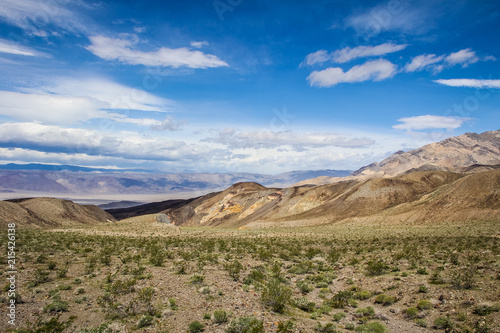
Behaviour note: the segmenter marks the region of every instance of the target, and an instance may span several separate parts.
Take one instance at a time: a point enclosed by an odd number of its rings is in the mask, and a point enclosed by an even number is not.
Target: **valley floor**
[[[16,328],[11,327],[5,314],[0,320],[0,331],[29,332],[339,332],[500,332],[500,230],[498,222],[474,222],[441,225],[411,226],[365,222],[361,225],[346,223],[304,228],[255,229],[181,228],[180,236],[175,228],[155,222],[154,215],[149,215],[112,223],[46,231],[20,228],[16,231],[17,274],[16,289]],[[2,314],[7,312],[9,284],[2,291]],[[6,237],[0,237],[4,249],[7,245]],[[3,270],[2,278],[7,279],[7,273]],[[4,258],[2,263],[5,268],[8,261]]]

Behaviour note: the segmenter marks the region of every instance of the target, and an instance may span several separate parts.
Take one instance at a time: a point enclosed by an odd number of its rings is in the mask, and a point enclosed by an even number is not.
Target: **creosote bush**
[[[292,294],[292,291],[286,286],[277,278],[272,278],[265,286],[261,298],[263,303],[274,311],[278,313],[282,313],[289,302]]]

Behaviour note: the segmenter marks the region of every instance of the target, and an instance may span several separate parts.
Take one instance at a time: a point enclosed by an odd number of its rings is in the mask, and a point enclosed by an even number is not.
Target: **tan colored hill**
[[[176,225],[195,226],[255,226],[273,222],[288,226],[331,223],[353,219],[389,220],[395,222],[412,222],[424,223],[475,220],[500,220],[500,169],[474,174],[463,174],[441,171],[420,171],[389,178],[377,178],[365,180],[353,180],[320,186],[310,187],[295,187],[283,189],[266,188],[254,183],[239,183],[222,192],[200,198],[180,208],[165,211],[168,216]]]
[[[293,186],[298,186],[310,184],[315,185],[322,185],[344,180],[355,179],[362,179],[380,177],[391,177],[412,171],[439,171],[462,172],[468,168],[480,165],[484,167],[500,164],[500,130],[478,134],[474,133],[467,133],[456,137],[452,137],[439,142],[430,144],[407,152],[399,151],[380,162],[375,162],[356,171],[351,176],[343,178],[335,177],[320,177],[302,181]]]
[[[16,225],[24,227],[43,228],[59,227],[63,226],[79,224],[89,224],[115,221],[114,217],[97,207],[92,205],[79,205],[71,201],[52,198],[31,198],[27,199],[20,199],[5,201],[0,201],[0,225],[5,225],[9,223],[16,223]]]

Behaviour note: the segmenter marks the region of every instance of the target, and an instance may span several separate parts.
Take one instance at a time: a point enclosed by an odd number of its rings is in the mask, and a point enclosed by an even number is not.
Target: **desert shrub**
[[[363,316],[363,317],[372,318],[375,316],[375,311],[373,307],[369,306],[365,308],[363,308],[357,309],[356,312],[357,313]]]
[[[427,268],[422,267],[417,269],[417,274],[423,275],[427,275],[429,274],[426,269]]]
[[[204,282],[204,278],[206,277],[198,275],[193,275],[190,280],[190,283],[193,284],[202,284]]]
[[[280,321],[278,324],[277,328],[276,333],[293,333],[294,323],[289,320],[284,323]]]
[[[471,266],[464,269],[457,270],[451,274],[451,280],[450,282],[454,288],[459,289],[473,289],[477,282],[476,277],[477,271],[475,266]]]
[[[419,292],[422,293],[427,293],[428,291],[428,287],[425,285],[420,285],[419,288]]]
[[[384,294],[378,294],[375,299],[375,303],[384,305],[386,306],[391,305],[396,302],[396,298],[392,296],[388,296]]]
[[[141,317],[136,324],[137,327],[139,328],[146,327],[152,325],[153,321],[153,316],[152,316],[148,314],[141,316]]]
[[[265,280],[265,275],[262,270],[258,269],[259,268],[253,268],[248,275],[243,281],[244,284],[261,283]]]
[[[59,295],[55,295],[57,296],[54,296],[51,303],[44,307],[44,312],[51,313],[64,312],[68,311],[68,303],[64,301],[61,300]]]
[[[483,305],[479,305],[474,308],[473,313],[481,316],[485,316],[490,314],[494,312],[499,312],[500,310],[500,304],[498,304],[494,306],[487,305],[485,304],[481,304]]]
[[[417,308],[420,310],[426,310],[431,309],[433,308],[433,304],[430,301],[426,300],[420,300],[417,304]]]
[[[60,278],[65,278],[67,274],[68,270],[68,268],[66,267],[64,267],[57,270],[57,277]]]
[[[262,302],[267,306],[271,308],[274,312],[281,313],[283,312],[292,295],[292,292],[289,288],[282,284],[280,280],[276,278],[274,278],[266,284],[262,293]]]
[[[357,299],[362,300],[364,300],[369,299],[372,295],[370,291],[365,290],[361,290],[361,291],[355,293],[354,297]]]
[[[319,321],[314,329],[315,332],[328,333],[335,333],[336,331],[335,327],[332,323],[328,323],[323,326]]]
[[[198,321],[194,321],[189,324],[189,332],[192,333],[198,333],[203,331],[204,327],[204,325]]]
[[[227,333],[263,333],[264,331],[263,321],[257,319],[253,317],[242,317],[237,320],[231,322],[230,326],[226,330]]]
[[[225,310],[216,310],[213,315],[214,319],[213,320],[215,323],[220,324],[224,323],[228,321],[228,316]]]
[[[335,308],[343,308],[348,305],[349,300],[352,299],[354,295],[352,291],[348,290],[349,291],[340,291],[335,294],[329,302],[332,307]]]
[[[307,312],[313,312],[316,306],[317,305],[313,302],[311,302],[305,297],[301,297],[299,298],[295,298],[293,302],[295,307]]]
[[[243,269],[243,266],[240,261],[236,260],[233,260],[233,261],[224,265],[224,269],[228,272],[230,276],[234,281],[238,281],[240,273]]]
[[[366,267],[366,271],[367,275],[372,276],[376,276],[381,275],[386,273],[389,268],[389,266],[382,260],[372,260],[367,263]]]
[[[346,313],[342,312],[338,312],[333,315],[333,320],[337,322],[341,321],[346,315]]]
[[[436,270],[431,276],[429,279],[429,283],[438,285],[440,284],[444,284],[445,282],[443,278],[441,277],[440,272],[441,271]]]
[[[417,318],[418,310],[416,307],[409,307],[409,308],[405,310],[405,314],[408,318],[413,319]]]
[[[303,280],[301,280],[296,283],[296,284],[299,290],[304,294],[306,294],[310,292],[314,289],[310,284]]]
[[[425,328],[427,327],[427,322],[423,319],[418,319],[414,322],[419,326]]]
[[[373,321],[363,325],[357,326],[355,330],[356,332],[367,333],[387,333],[388,331],[385,325],[377,321]]]
[[[434,325],[437,329],[441,329],[450,330],[454,327],[453,323],[450,318],[441,316],[434,320]]]
[[[107,291],[111,292],[111,293],[116,295],[119,294],[125,294],[130,293],[134,291],[134,285],[136,284],[136,280],[134,279],[128,279],[126,280],[117,280],[107,287]]]

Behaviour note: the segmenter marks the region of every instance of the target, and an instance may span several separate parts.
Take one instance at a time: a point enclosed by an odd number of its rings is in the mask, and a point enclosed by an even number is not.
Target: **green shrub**
[[[355,331],[357,332],[366,333],[388,333],[388,331],[385,325],[377,321],[374,321],[369,323],[356,327]]]
[[[44,312],[51,313],[65,312],[68,311],[68,303],[64,301],[61,300],[60,297],[54,297],[51,303],[44,307]]]
[[[425,285],[420,285],[419,288],[419,293],[427,293],[428,291],[428,287]]]
[[[405,310],[405,315],[411,319],[415,319],[416,318],[418,313],[418,309],[415,307],[409,307],[409,308]]]
[[[382,260],[372,260],[367,263],[366,271],[367,275],[372,276],[376,276],[381,275],[386,273],[389,268],[389,266]]]
[[[364,300],[369,299],[372,295],[370,291],[365,290],[361,290],[355,294],[355,298],[360,300]]]
[[[397,301],[396,298],[392,296],[388,296],[384,294],[378,294],[375,299],[375,303],[384,305],[386,306],[391,305]]]
[[[280,321],[278,324],[277,328],[276,333],[293,333],[293,327],[294,329],[293,321],[292,323],[289,319],[288,321],[284,323]]]
[[[304,311],[309,312],[313,312],[316,306],[317,305],[313,302],[311,302],[305,297],[301,297],[299,298],[295,298],[293,304],[294,302],[294,306]]]
[[[242,317],[237,320],[231,322],[230,326],[226,330],[227,333],[263,333],[264,331],[263,321],[257,319],[253,317]]]
[[[243,269],[243,265],[237,260],[235,260],[231,262],[224,265],[224,268],[229,274],[234,281],[238,281],[240,273]]]
[[[332,323],[328,323],[324,325],[326,326],[322,326],[320,322],[318,322],[316,328],[315,326],[314,331],[324,333],[335,333],[336,331],[335,327]]]
[[[414,322],[419,326],[425,328],[427,327],[427,322],[423,319],[418,319]]]
[[[204,276],[194,275],[193,275],[190,280],[190,283],[193,284],[202,284],[204,281]]]
[[[369,306],[365,308],[356,309],[356,313],[362,314],[364,317],[373,318],[375,315],[375,311],[373,307]]]
[[[192,333],[198,333],[203,331],[204,327],[204,325],[198,321],[194,321],[189,324],[189,332]]]
[[[434,320],[434,326],[438,329],[442,329],[449,330],[453,329],[453,323],[450,318],[441,316]]]
[[[346,313],[342,312],[338,312],[333,315],[333,320],[337,322],[338,322],[343,319],[346,315]]]
[[[138,320],[137,324],[136,324],[138,328],[146,327],[152,325],[154,317],[146,313],[146,315],[144,315]]]
[[[433,308],[433,304],[430,301],[426,300],[420,300],[417,304],[417,308],[420,310],[426,310],[431,309]]]
[[[214,319],[213,320],[215,323],[220,324],[224,323],[228,321],[228,317],[226,311],[222,310],[216,310],[213,315]]]
[[[308,283],[305,281],[301,280],[296,283],[296,284],[299,290],[304,294],[311,292],[314,288]]]
[[[483,304],[475,307],[473,313],[481,316],[485,316],[490,314],[494,312],[499,312],[500,308],[500,306],[498,305],[494,306],[490,306],[485,304]]]
[[[348,305],[349,301],[349,300],[353,299],[354,295],[352,291],[348,290],[349,291],[340,291],[335,294],[329,302],[332,307],[335,308],[343,308]]]
[[[272,311],[279,313],[283,312],[291,297],[292,292],[289,288],[282,284],[280,280],[275,278],[268,282],[264,288],[261,299],[264,304],[272,309]]]

